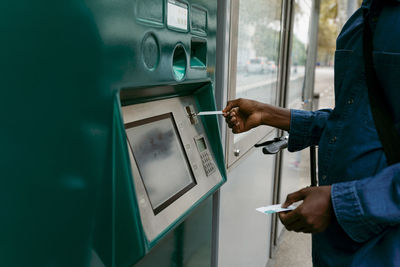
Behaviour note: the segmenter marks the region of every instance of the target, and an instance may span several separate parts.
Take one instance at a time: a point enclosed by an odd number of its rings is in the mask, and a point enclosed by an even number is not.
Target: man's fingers
[[[293,193],[292,193],[288,195],[285,201],[282,205],[282,208],[286,208],[292,204],[298,201],[303,200],[306,196],[308,192],[307,188],[305,188]]]
[[[228,101],[227,106],[223,109],[223,113],[227,114],[228,113],[232,110],[231,109],[238,107],[240,102],[240,99],[236,99],[234,100]]]
[[[315,233],[315,230],[311,227],[308,226],[300,230],[300,232],[305,233]]]
[[[313,232],[312,228],[308,226],[303,226],[305,227],[302,227],[296,230],[293,231],[295,231],[301,233],[299,232],[304,233],[313,233]]]
[[[237,107],[233,108],[229,111],[229,117],[231,118],[236,117],[238,116],[238,112],[239,108]]]
[[[227,122],[233,119],[234,117],[236,120],[237,115],[236,110],[236,108],[232,109],[232,110],[228,112],[223,114]]]
[[[240,133],[241,132],[240,125],[239,124],[235,124],[232,128],[232,132],[235,134]]]
[[[291,231],[307,233],[311,233],[315,231],[314,230],[313,227],[306,222],[304,217],[301,215],[300,211],[299,211],[293,210],[295,211],[285,212],[281,212],[279,215],[281,221],[284,225],[287,230]]]
[[[292,231],[296,231],[294,230],[301,228],[299,227],[304,227],[301,222],[300,218],[296,218],[295,221],[292,222],[288,224],[286,222],[284,225],[287,230]]]
[[[299,220],[297,220],[297,221],[293,223],[290,225],[285,225],[286,229],[290,231],[301,232],[301,230],[306,228],[308,226],[304,225],[303,221]]]
[[[228,101],[228,103],[227,103],[225,108],[221,111],[224,113],[229,113],[229,111],[232,111],[230,110],[238,106],[238,102],[236,98],[235,100]]]
[[[236,107],[234,108],[233,108],[225,115],[225,120],[228,125],[228,127],[232,129],[232,131],[234,134],[242,132],[241,131],[241,129],[240,120],[237,114],[238,114],[238,108]]]
[[[231,128],[239,123],[238,122],[238,121],[236,117],[227,117],[225,120],[229,127]]]
[[[236,134],[236,133],[240,133],[240,128],[241,130],[240,123],[236,121],[238,120],[232,120],[227,118],[226,120],[226,124],[227,123],[229,128],[231,128],[233,133]]]
[[[300,217],[298,213],[298,211],[294,210],[293,211],[285,212],[278,213],[281,221],[285,226],[290,225],[300,219]]]

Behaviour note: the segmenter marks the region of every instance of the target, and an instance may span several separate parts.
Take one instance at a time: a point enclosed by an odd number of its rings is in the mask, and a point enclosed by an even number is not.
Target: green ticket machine
[[[210,266],[212,254],[212,195],[226,180],[217,116],[197,116],[200,111],[215,110],[214,85],[215,81],[217,0],[133,0],[7,1],[0,3],[0,23],[3,35],[0,47],[2,96],[0,101],[1,121],[1,175],[0,266],[86,267],[153,266]]]

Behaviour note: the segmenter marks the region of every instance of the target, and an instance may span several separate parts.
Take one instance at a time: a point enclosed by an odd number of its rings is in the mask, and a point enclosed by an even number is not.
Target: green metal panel
[[[190,216],[173,231],[168,233],[149,253],[149,254],[136,264],[135,267],[180,267],[211,266],[211,240],[212,218],[212,198],[208,198],[199,205]]]
[[[113,185],[113,212],[112,217],[114,218],[113,225],[113,257],[115,266],[129,266],[136,262],[143,257],[148,249],[148,245],[143,234],[143,229],[141,225],[138,207],[134,189],[127,148],[125,130],[120,109],[120,102],[118,96],[115,98],[114,113],[114,147],[113,156],[114,160]]]
[[[0,101],[0,146],[1,150],[0,169],[0,210],[2,215],[0,222],[0,266],[130,266],[148,253],[144,260],[153,259],[159,260],[158,266],[176,266],[192,264],[201,250],[206,255],[210,255],[212,206],[210,198],[206,198],[193,213],[186,214],[171,227],[171,231],[150,251],[155,244],[147,244],[142,232],[126,149],[125,136],[120,110],[119,91],[133,93],[132,103],[195,93],[201,110],[215,109],[213,93],[216,43],[216,0],[180,1],[188,4],[190,17],[191,7],[195,6],[195,22],[189,32],[174,31],[166,26],[166,0],[123,0],[15,1],[7,0],[0,3],[0,28],[2,33],[0,47],[0,83],[2,87]],[[214,152],[220,169],[224,174],[223,155],[219,138],[216,118],[210,117],[204,121],[207,133],[212,139]],[[186,71],[179,83],[174,75],[173,52],[179,43],[185,51]],[[165,90],[154,92],[145,89],[163,84]],[[182,54],[175,60],[178,73],[182,68]],[[195,51],[191,50],[193,37],[195,41]],[[165,257],[161,257],[159,251],[165,251]],[[204,15],[208,23],[203,27]],[[207,52],[204,57],[205,42]],[[162,260],[169,258],[171,263]]]
[[[95,218],[100,213],[111,213],[111,205],[101,206],[102,195],[111,176],[111,148],[113,92],[109,82],[104,80],[103,65],[103,46],[100,34],[92,13],[84,1],[0,1],[0,26],[1,30],[0,55],[1,76],[0,119],[1,123],[0,140],[1,157],[0,162],[0,252],[0,266],[89,266],[95,251],[93,245],[95,228],[100,226]],[[101,236],[111,250],[111,228],[107,227]]]

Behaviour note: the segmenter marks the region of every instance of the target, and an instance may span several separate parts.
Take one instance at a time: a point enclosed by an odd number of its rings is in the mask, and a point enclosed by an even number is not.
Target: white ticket
[[[221,111],[203,111],[205,112],[201,112],[197,114],[198,116],[211,115],[221,115],[224,113]]]
[[[277,213],[285,211],[290,211],[296,209],[296,206],[292,205],[286,208],[282,208],[281,205],[283,204],[276,204],[278,205],[273,205],[257,208],[256,210],[262,213],[266,214],[270,214]]]

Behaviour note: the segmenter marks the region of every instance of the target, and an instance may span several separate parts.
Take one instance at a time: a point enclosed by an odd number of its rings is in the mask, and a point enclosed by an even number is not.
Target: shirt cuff
[[[291,109],[291,113],[290,126],[288,146],[288,151],[293,152],[298,151],[308,146],[310,138],[310,130],[312,122],[311,117],[311,113],[308,111]]]
[[[365,242],[382,231],[382,227],[367,219],[360,203],[360,200],[357,193],[356,185],[358,181],[352,181],[341,183],[333,184],[331,188],[331,196],[333,208],[338,222],[351,239],[357,242]]]

